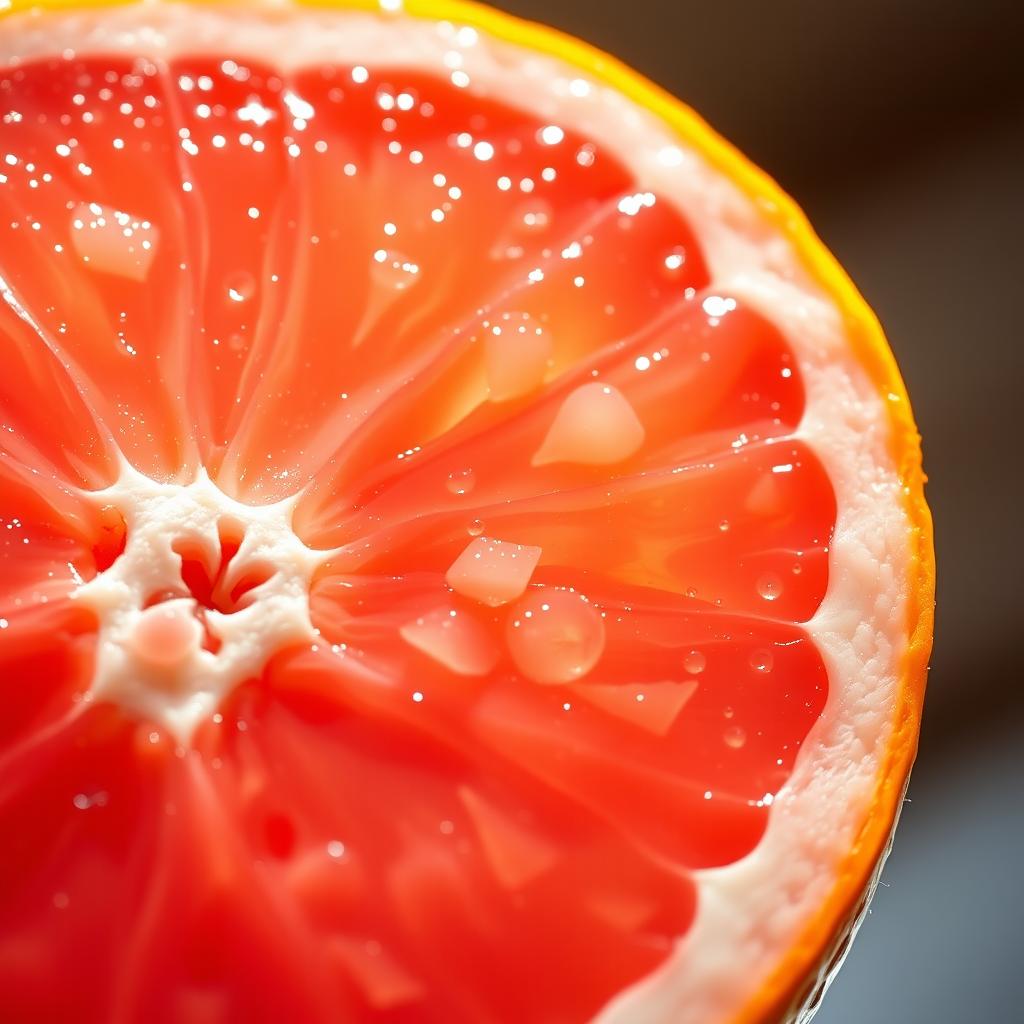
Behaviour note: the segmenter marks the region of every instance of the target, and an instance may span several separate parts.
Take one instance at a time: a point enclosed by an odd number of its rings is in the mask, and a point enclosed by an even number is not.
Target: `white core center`
[[[230,689],[259,673],[272,654],[289,644],[309,642],[315,635],[309,612],[309,587],[314,570],[330,553],[307,548],[290,525],[296,498],[268,506],[245,506],[226,495],[203,473],[190,485],[159,483],[127,467],[116,484],[91,496],[120,510],[126,524],[126,548],[110,567],[74,591],[74,598],[94,611],[100,623],[91,698],[112,701],[136,714],[162,724],[182,742],[187,742],[199,722],[211,715]],[[204,605],[190,590],[183,577],[183,552],[203,566],[208,579],[216,581],[216,593],[231,604],[227,609]],[[238,551],[225,563],[222,539],[227,525],[238,539]],[[250,580],[256,579],[243,598],[231,599]]]

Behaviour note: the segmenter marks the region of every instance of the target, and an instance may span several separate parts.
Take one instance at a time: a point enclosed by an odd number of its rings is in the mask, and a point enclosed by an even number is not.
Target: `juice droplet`
[[[753,652],[750,657],[750,665],[756,671],[762,673],[768,673],[772,670],[774,659],[772,652],[766,649],[758,649]]]
[[[740,749],[745,745],[747,738],[746,730],[738,726],[731,726],[725,730],[723,737],[725,744],[732,749]]]
[[[462,496],[470,493],[473,489],[475,485],[475,475],[472,469],[459,470],[448,475],[446,483],[446,487],[451,494],[458,496]]]
[[[586,675],[596,665],[604,650],[605,630],[602,618],[584,596],[570,591],[544,587],[535,589],[519,601],[512,610],[507,629],[507,642],[513,661],[525,677],[542,684],[560,684],[572,682]]]
[[[783,590],[781,582],[775,574],[771,573],[767,573],[758,578],[756,586],[757,591],[760,597],[767,601],[773,601],[777,599],[781,596]]]
[[[419,280],[420,266],[404,254],[394,250],[378,249],[373,254],[370,267],[371,277],[375,285],[383,290],[395,292],[403,291],[415,284]]]
[[[256,281],[251,273],[241,271],[228,276],[225,282],[226,291],[229,301],[239,303],[247,301],[255,295],[256,289]]]
[[[689,673],[695,675],[699,674],[706,668],[706,656],[701,652],[696,650],[692,650],[683,658],[683,667]]]

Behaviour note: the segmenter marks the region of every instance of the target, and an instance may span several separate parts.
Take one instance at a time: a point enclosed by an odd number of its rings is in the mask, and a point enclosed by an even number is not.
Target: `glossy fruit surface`
[[[907,401],[876,324],[786,202],[689,116],[601,57],[541,30],[463,5],[421,12],[155,6],[8,18],[0,24],[0,336],[7,370],[0,381],[0,830],[0,1002],[19,1021],[555,1022],[774,1019],[785,1013],[850,920],[887,838],[912,754],[930,625],[930,537]]]

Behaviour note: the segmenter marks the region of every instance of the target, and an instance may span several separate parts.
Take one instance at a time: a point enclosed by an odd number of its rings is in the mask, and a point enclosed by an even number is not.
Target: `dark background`
[[[690,104],[794,196],[882,319],[908,385],[924,444],[940,564],[936,641],[919,757],[893,855],[858,941],[814,1024],[1013,1022],[1024,1019],[1024,796],[1024,625],[1022,589],[1020,424],[1024,406],[1024,2],[1017,0],[496,0],[498,6],[568,31],[612,52]]]

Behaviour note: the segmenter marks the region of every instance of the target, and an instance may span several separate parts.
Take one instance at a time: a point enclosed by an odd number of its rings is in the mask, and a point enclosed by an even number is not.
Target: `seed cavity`
[[[289,644],[312,642],[315,636],[309,614],[308,589],[314,570],[330,554],[306,548],[291,528],[294,499],[268,506],[245,506],[226,495],[201,471],[191,484],[159,483],[124,464],[118,481],[111,487],[88,496],[102,507],[113,507],[124,524],[124,548],[108,567],[72,592],[75,601],[93,611],[98,621],[98,641],[89,696],[110,701],[168,730],[182,744],[187,742],[198,723],[212,715],[221,699],[237,685],[259,673],[270,656]]]

